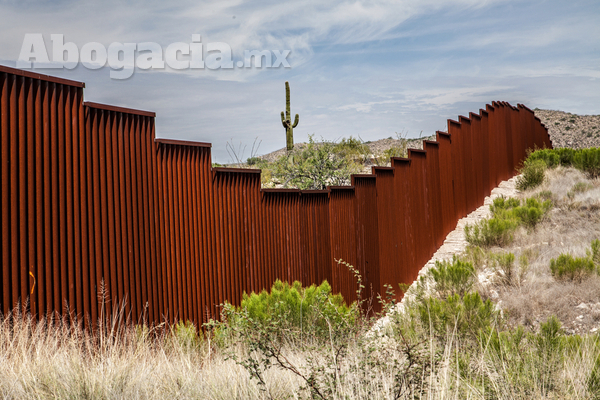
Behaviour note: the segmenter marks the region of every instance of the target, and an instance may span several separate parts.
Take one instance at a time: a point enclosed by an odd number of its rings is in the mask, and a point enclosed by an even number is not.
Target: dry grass
[[[534,231],[520,230],[515,236],[515,240],[512,244],[501,249],[492,249],[496,252],[511,252],[515,254],[515,267],[523,272],[523,278],[511,286],[497,283],[482,289],[488,296],[492,296],[507,313],[512,325],[521,324],[534,330],[551,315],[557,315],[568,333],[586,333],[600,326],[594,305],[598,303],[598,313],[600,313],[600,277],[594,276],[581,283],[559,282],[552,277],[549,267],[551,259],[556,258],[562,253],[568,253],[576,257],[585,257],[592,240],[600,238],[600,180],[588,180],[584,174],[573,168],[558,168],[546,171],[546,180],[538,189],[521,193],[522,198],[540,194],[546,196],[550,191],[554,207]],[[576,308],[583,303],[589,307]]]

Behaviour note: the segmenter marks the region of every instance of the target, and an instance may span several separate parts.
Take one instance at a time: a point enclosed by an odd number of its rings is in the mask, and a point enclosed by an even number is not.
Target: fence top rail
[[[212,171],[216,173],[237,173],[256,174],[261,174],[261,169],[236,168],[220,167],[215,167],[217,168],[212,168]]]
[[[73,86],[83,88],[85,87],[85,83],[51,76],[37,73],[29,71],[26,71],[6,66],[0,65],[0,73],[4,72],[5,73],[21,76],[28,78],[36,79],[45,81],[55,83]]]
[[[355,187],[353,186],[328,186],[328,189],[331,191],[351,190],[355,190]]]
[[[469,118],[472,120],[481,120],[481,115],[471,112],[469,114]]]
[[[423,143],[427,145],[430,145],[439,146],[439,142],[434,140],[423,140]]]
[[[84,102],[84,106],[92,108],[123,113],[139,115],[143,116],[152,117],[152,118],[156,117],[156,113],[152,112],[121,107],[103,104],[92,102]]]
[[[173,139],[161,138],[157,138],[156,137],[155,142],[161,144],[165,144],[181,146],[203,147],[207,147],[208,148],[212,147],[212,143],[202,142],[188,141]]]
[[[284,193],[296,193],[300,194],[301,193],[300,189],[280,188],[262,188],[259,190],[263,193],[267,194]]]
[[[428,152],[424,149],[422,149],[408,148],[407,151],[409,158],[414,154],[425,154]]]

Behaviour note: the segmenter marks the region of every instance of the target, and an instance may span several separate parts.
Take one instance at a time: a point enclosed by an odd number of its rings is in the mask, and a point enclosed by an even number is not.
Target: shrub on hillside
[[[472,245],[485,247],[496,246],[504,246],[513,242],[515,230],[521,225],[531,229],[535,228],[552,205],[550,200],[542,201],[538,198],[532,197],[521,201],[515,198],[511,198],[497,197],[489,208],[492,213],[492,218],[484,219],[473,225],[467,225],[465,228],[465,236],[468,243]]]
[[[434,284],[434,288],[438,296],[443,299],[456,294],[463,296],[473,288],[475,273],[472,263],[463,261],[454,255],[452,261],[436,261],[435,266],[428,271],[428,274],[431,278]]]
[[[596,178],[600,176],[600,148],[588,148],[586,149],[581,149],[576,151],[573,158],[573,166],[580,170],[585,172],[591,179]]]
[[[243,335],[250,334],[249,330],[253,331],[264,330],[275,337],[281,337],[285,331],[289,335],[296,332],[317,338],[329,339],[329,326],[339,326],[356,321],[358,312],[355,306],[347,306],[340,294],[332,294],[330,285],[325,281],[319,286],[313,285],[303,288],[301,283],[296,281],[291,284],[276,280],[269,293],[265,290],[259,293],[244,294],[240,307],[226,306],[224,313],[224,318],[227,323],[219,328],[232,328]]]
[[[535,188],[543,183],[547,166],[546,162],[542,160],[527,160],[524,164],[520,171],[521,175],[517,179],[516,184],[516,188],[521,191]]]
[[[465,226],[465,237],[468,243],[475,246],[485,247],[498,246],[502,247],[511,243],[514,238],[514,232],[519,225],[517,218],[499,218],[493,217],[491,218],[481,220],[473,225],[469,225]]]
[[[576,258],[569,254],[562,254],[556,259],[552,259],[550,263],[550,269],[554,277],[558,280],[567,280],[580,282],[585,278],[591,275],[595,271],[595,266],[592,260],[588,257],[576,257]]]
[[[362,164],[358,155],[356,140],[349,139],[340,144],[326,141],[319,143],[314,142],[313,136],[309,136],[309,144],[300,150],[295,150],[277,160],[273,166],[273,177],[285,187],[306,190],[314,189],[321,190],[329,186],[350,185],[350,175],[362,171]]]
[[[548,168],[553,168],[559,165],[566,167],[572,166],[586,173],[592,178],[600,176],[600,148],[573,149],[567,148],[562,148],[558,149],[549,149],[537,150],[530,154],[525,163],[532,163],[536,161],[542,160]]]

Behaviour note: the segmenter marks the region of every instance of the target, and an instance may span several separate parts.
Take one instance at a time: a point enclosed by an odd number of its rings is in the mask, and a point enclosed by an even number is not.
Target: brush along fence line
[[[27,301],[31,312],[40,315],[53,311],[89,318],[90,323],[124,302],[133,320],[144,318],[149,322],[188,320],[200,324],[219,314],[218,305],[226,300],[238,305],[242,293],[270,288],[275,279],[317,284],[325,279],[350,302],[357,296],[354,276],[335,260],[341,259],[354,265],[361,273],[369,296],[385,292],[384,284],[411,283],[461,217],[478,207],[498,183],[513,176],[528,148],[552,146],[546,129],[527,106],[496,102],[477,112],[448,121],[448,132],[436,132],[437,141],[424,141],[423,150],[409,150],[407,158],[393,158],[390,167],[374,167],[371,174],[353,175],[351,186],[315,191],[260,189],[260,170],[211,167],[210,144],[155,138],[154,113],[84,102],[83,84],[0,66],[0,181],[1,261],[0,310],[6,314],[19,302]]]

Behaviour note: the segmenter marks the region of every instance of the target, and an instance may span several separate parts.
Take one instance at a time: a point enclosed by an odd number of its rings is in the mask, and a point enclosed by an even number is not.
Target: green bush
[[[530,162],[528,158],[520,170],[521,176],[518,177],[516,183],[516,188],[521,191],[535,188],[543,183],[547,166],[546,162],[543,160],[531,160]]]
[[[309,136],[309,144],[300,150],[295,149],[288,154],[281,157],[274,163],[272,177],[286,188],[296,188],[306,190],[313,189],[322,190],[329,186],[349,185],[351,174],[359,173],[362,169],[362,163],[355,159],[356,141],[349,139],[339,145],[332,142],[324,141],[318,144],[314,141],[313,136]]]
[[[515,278],[515,272],[514,267],[515,255],[510,252],[506,253],[494,254],[494,260],[496,265],[496,269],[500,272],[502,284],[503,283],[507,285],[512,285]]]
[[[591,249],[588,253],[588,257],[592,260],[597,267],[600,268],[600,240],[596,239],[591,242]]]
[[[435,266],[428,271],[428,274],[434,282],[436,292],[439,297],[443,299],[456,294],[462,297],[473,288],[475,272],[472,263],[463,261],[454,255],[452,262],[446,261],[436,261]]]
[[[582,171],[586,173],[591,178],[596,178],[600,176],[600,148],[588,148],[586,149],[581,149],[576,151],[573,158],[573,166]]]
[[[246,162],[248,166],[253,166],[259,163],[260,163],[261,159],[260,157],[249,157]]]
[[[514,238],[514,232],[521,224],[529,229],[533,229],[541,220],[551,207],[553,203],[549,200],[543,201],[535,197],[528,198],[522,201],[515,198],[511,198],[497,197],[489,207],[493,217],[482,220],[473,225],[467,225],[465,228],[465,236],[468,243],[475,246],[487,247],[494,246],[504,246],[511,243]]]
[[[537,383],[544,398],[549,393],[555,389],[555,383],[558,379],[557,374],[560,369],[563,353],[564,343],[560,321],[554,316],[550,316],[545,323],[541,323],[539,334],[534,336],[533,340],[537,351],[538,358],[535,367],[538,372]]]
[[[574,149],[564,148],[558,149],[549,149],[537,150],[530,154],[525,163],[531,163],[542,159],[549,168],[553,168],[559,165],[566,167],[573,166],[585,173],[592,178],[600,176],[600,148]]]
[[[474,246],[486,247],[497,246],[501,247],[510,244],[514,238],[514,232],[519,225],[519,221],[515,218],[497,218],[494,217],[482,220],[473,225],[469,225],[465,226],[465,237],[468,243]]]
[[[449,332],[455,332],[457,338],[477,340],[481,332],[489,331],[493,325],[497,317],[497,312],[495,311],[493,303],[489,300],[483,301],[478,292],[472,292],[461,296],[457,294],[452,295],[445,299],[440,299],[433,297],[426,298],[421,303],[417,305],[418,314],[421,324],[426,327],[430,327],[435,335],[440,338],[446,338]]]
[[[562,254],[556,259],[552,259],[550,263],[550,268],[553,276],[558,280],[580,281],[592,274],[595,270],[595,266],[592,260],[588,257],[579,257],[575,258],[569,254]]]
[[[339,326],[348,323],[354,322],[358,316],[358,311],[355,306],[347,306],[340,294],[332,294],[330,285],[325,281],[319,286],[302,287],[301,283],[296,281],[291,284],[278,280],[273,284],[270,292],[264,290],[258,294],[254,293],[248,294],[244,293],[240,307],[229,306],[225,308],[224,317],[228,328],[232,328],[243,334],[249,329],[266,329],[276,336],[281,336],[285,331],[290,336],[292,331],[327,339],[329,336],[329,325]]]

